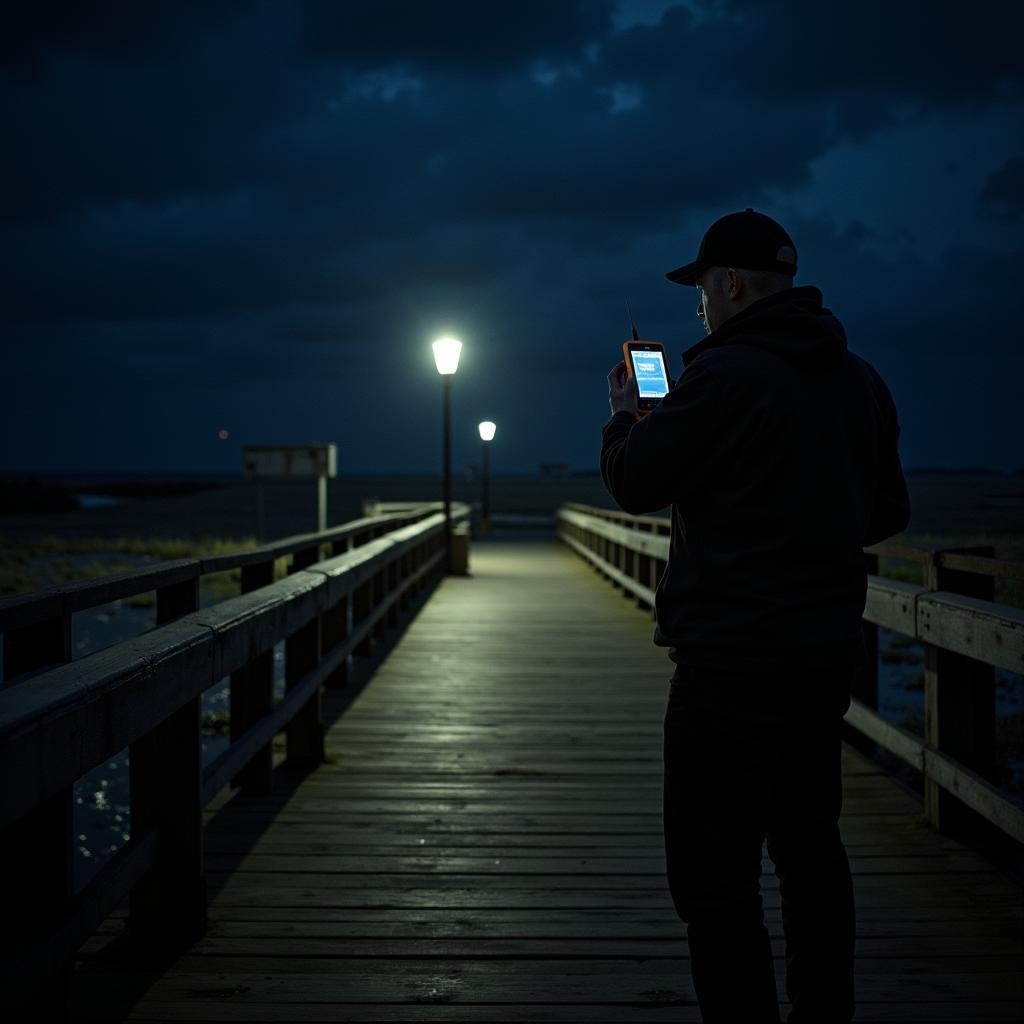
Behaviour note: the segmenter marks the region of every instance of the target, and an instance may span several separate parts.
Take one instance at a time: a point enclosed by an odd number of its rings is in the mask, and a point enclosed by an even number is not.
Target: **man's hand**
[[[638,410],[638,386],[635,378],[628,376],[625,362],[621,361],[610,371],[607,378],[609,387],[609,404],[612,414],[623,411],[636,415]]]

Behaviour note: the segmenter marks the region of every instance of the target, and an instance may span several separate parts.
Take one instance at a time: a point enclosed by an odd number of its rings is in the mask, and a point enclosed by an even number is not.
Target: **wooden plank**
[[[228,996],[241,1003],[378,1002],[420,1002],[449,1003],[466,1001],[490,1003],[589,1003],[593,1005],[653,1002],[648,993],[665,990],[673,983],[679,986],[673,1002],[658,1000],[664,1005],[682,1005],[694,1001],[685,958],[631,960],[568,958],[520,961],[520,970],[510,970],[508,964],[469,959],[409,959],[397,971],[395,960],[312,958],[222,958],[183,956],[146,991],[146,999],[209,1004],[211,996]],[[1003,1001],[1024,998],[1024,981],[1006,958],[996,958],[987,971],[955,960],[936,976],[928,976],[928,961],[910,958],[865,958],[857,964],[857,983],[865,999],[905,998],[909,987],[919,988],[927,975],[932,999],[979,1001],[994,997]],[[79,972],[79,982],[87,980],[100,988],[125,980],[127,969],[109,970],[97,964]]]
[[[598,1019],[604,1024],[665,1024],[666,1006],[671,1006],[671,1021],[686,1024],[702,1020],[698,1006],[654,998],[663,993],[674,993],[672,989],[656,990],[638,1005],[584,1002],[549,1004],[534,1003],[522,1005],[448,1002],[438,1006],[438,999],[393,1004],[357,1003],[256,1004],[236,1002],[234,990],[226,989],[205,1007],[148,1001],[142,1014],[133,1012],[127,1019],[140,1024],[151,1022],[211,1020],[230,1022],[272,1022],[276,1024],[337,1023],[340,1019],[353,1024],[413,1024],[417,1022],[442,1020],[454,1024],[486,1024],[522,1022],[541,1024],[593,1024]],[[917,1002],[913,1004],[897,1002],[858,1003],[857,1020],[861,1022],[941,1022],[945,1024],[989,1024],[1020,1019],[1020,1005],[1015,1002],[985,1000],[981,1002]],[[782,1003],[784,1015],[789,1005]]]
[[[956,653],[980,660],[1015,673],[1024,673],[1024,610],[980,599],[944,593],[920,595],[917,601],[917,637],[923,641]]]
[[[922,587],[899,581],[886,579],[882,577],[871,575],[868,579],[864,618],[872,623],[908,636],[917,636],[916,603],[918,596],[927,592]]]

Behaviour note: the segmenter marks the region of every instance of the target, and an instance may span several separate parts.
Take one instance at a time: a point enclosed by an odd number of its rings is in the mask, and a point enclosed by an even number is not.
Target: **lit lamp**
[[[443,495],[445,522],[445,550],[446,554],[445,571],[450,571],[451,566],[452,542],[451,519],[450,412],[451,380],[456,372],[463,343],[449,336],[434,341],[432,347],[437,371],[442,378],[443,388]]]
[[[490,468],[490,443],[496,434],[496,424],[490,421],[484,421],[479,424],[478,428],[483,450],[482,465],[481,527],[481,532],[487,532],[490,526],[489,484]]]

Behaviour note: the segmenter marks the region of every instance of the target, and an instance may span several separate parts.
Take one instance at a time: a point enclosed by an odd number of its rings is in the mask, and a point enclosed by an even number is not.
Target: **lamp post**
[[[452,541],[451,518],[450,412],[451,381],[457,369],[462,346],[462,342],[450,337],[445,337],[433,342],[432,347],[437,371],[442,378],[443,390],[443,494],[445,525],[445,571],[449,572],[451,568]]]
[[[486,533],[490,527],[489,481],[490,473],[490,443],[494,438],[496,430],[496,424],[490,421],[482,421],[478,427],[479,433],[482,443],[482,485],[481,508],[481,532]]]

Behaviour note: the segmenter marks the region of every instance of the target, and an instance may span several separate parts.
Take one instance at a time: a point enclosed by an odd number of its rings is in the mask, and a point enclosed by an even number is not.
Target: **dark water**
[[[75,884],[78,889],[88,882],[98,870],[130,837],[129,755],[126,748],[81,778],[74,786],[76,851]],[[223,716],[228,712],[229,682],[225,679],[203,694],[201,705],[204,716]],[[218,757],[228,746],[227,733],[204,727],[202,738],[202,759],[204,767]],[[284,694],[284,644],[280,643],[274,650],[275,699],[279,700]]]
[[[105,508],[116,507],[125,504],[125,499],[106,495],[98,495],[83,493],[79,493],[74,495],[82,509]]]
[[[82,777],[74,786],[76,850],[75,883],[78,888],[87,883],[99,869],[130,838],[129,751],[124,749]],[[75,656],[80,657],[153,628],[153,610],[127,607],[113,608],[115,604],[76,614],[74,625]],[[201,703],[204,724],[201,746],[204,767],[218,757],[227,747],[229,742],[226,730],[214,727],[216,722],[226,722],[230,696],[229,680],[225,678],[204,692]],[[276,701],[284,696],[284,642],[274,647],[274,691]]]

